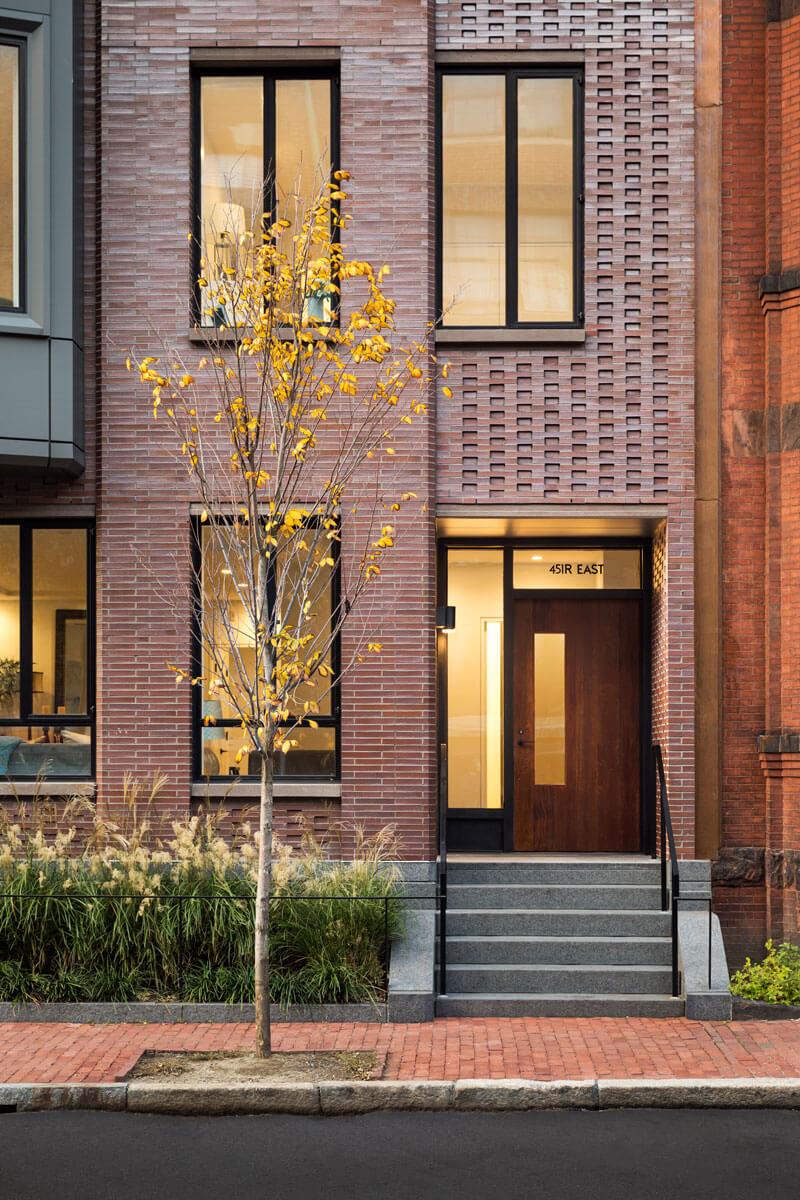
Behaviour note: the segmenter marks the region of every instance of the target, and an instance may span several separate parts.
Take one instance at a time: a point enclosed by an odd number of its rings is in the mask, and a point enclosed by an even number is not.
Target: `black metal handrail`
[[[446,985],[447,895],[447,838],[446,834],[448,798],[447,793],[448,776],[447,763],[447,743],[441,743],[439,747],[439,782],[437,895],[439,910],[439,977],[438,990],[439,994],[446,994],[447,989]]]
[[[211,903],[230,903],[255,905],[256,896],[238,896],[227,893],[196,894],[192,893],[107,893],[70,891],[58,893],[8,892],[0,893],[0,901],[87,901],[105,904],[112,904],[122,901],[146,901],[158,904],[178,906],[178,935],[176,959],[178,992],[178,1002],[183,1002],[184,957],[183,906],[192,902]],[[383,904],[383,926],[382,969],[384,990],[388,999],[390,963],[389,901],[402,900],[403,896],[325,895],[297,895],[285,894],[269,896],[269,903],[296,902],[328,902],[341,901],[374,903],[379,902]]]
[[[660,833],[661,853],[661,911],[668,912],[668,891],[671,899],[672,984],[672,996],[680,996],[680,975],[678,967],[678,901],[680,893],[680,878],[669,804],[662,750],[659,744],[654,744],[652,748],[658,779],[661,821]],[[670,874],[670,886],[668,890],[667,882],[667,850],[669,850]]]

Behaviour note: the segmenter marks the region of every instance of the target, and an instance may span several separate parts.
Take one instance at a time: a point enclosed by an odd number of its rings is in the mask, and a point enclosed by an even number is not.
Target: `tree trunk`
[[[272,877],[273,789],[273,771],[272,754],[262,753],[259,829],[260,833],[255,920],[255,995],[256,1057],[267,1058],[271,1053],[269,954],[269,911]]]

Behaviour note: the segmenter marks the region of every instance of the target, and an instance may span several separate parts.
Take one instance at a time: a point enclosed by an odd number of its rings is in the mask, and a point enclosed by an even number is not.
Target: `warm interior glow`
[[[573,90],[572,78],[524,78],[518,80],[517,107],[518,197],[518,318],[520,322],[560,322],[573,320]]]
[[[448,742],[448,798],[451,807],[502,808],[503,686],[502,631],[503,627],[503,582],[502,551],[494,549],[448,550],[447,603],[456,607],[456,628],[449,632],[447,640]]]
[[[33,697],[33,708],[36,713],[86,713],[88,706],[87,681],[86,600],[86,532],[82,529],[34,529],[33,537],[33,670],[41,686]]]
[[[568,589],[572,590],[637,589],[641,588],[641,551],[637,548],[605,549],[552,549],[545,548],[533,555],[530,550],[513,550],[513,586],[517,589]]]
[[[483,807],[498,808],[502,806],[502,763],[503,741],[502,718],[502,638],[503,622],[499,620],[484,620],[482,622],[482,657],[484,734],[482,747],[483,753],[482,790]]]
[[[213,297],[214,283],[224,269],[234,267],[241,252],[240,240],[245,232],[254,230],[261,209],[264,163],[263,138],[263,83],[260,77],[207,76],[201,80],[201,158],[202,168],[201,191],[201,252],[206,264],[202,269],[211,286],[202,292],[203,324],[233,324],[234,315],[226,306],[216,303]]]
[[[301,80],[276,80],[275,92],[276,163],[275,167],[278,214],[292,223],[283,235],[282,250],[291,257],[294,236],[301,231],[298,221],[330,176],[330,95],[331,87],[329,79]]]
[[[504,75],[444,75],[442,83],[443,260],[443,322],[447,325],[502,325],[505,320],[505,232],[506,206],[505,159],[506,116]]]
[[[556,633],[534,633],[534,784],[539,785],[565,785],[566,757],[565,658],[565,635]]]
[[[252,577],[243,570],[236,526],[225,527],[230,544],[227,554],[208,526],[202,528],[202,556],[205,629],[217,645],[221,667],[235,680],[238,660],[251,680],[255,674],[256,644]],[[203,692],[202,715],[214,721],[203,728],[203,775],[257,774],[261,768],[258,758],[249,751],[247,738],[239,726],[233,727],[216,725],[217,720],[239,718],[236,709],[222,689],[213,687],[217,671],[204,643],[203,652]],[[275,756],[275,773],[281,775],[335,775],[335,728],[328,727],[294,729],[290,738],[298,743],[286,753]],[[319,586],[312,613],[307,622],[304,632],[326,639],[331,617],[332,572]],[[300,710],[304,700],[317,699],[319,715],[328,716],[333,712],[330,680],[318,676],[311,682],[298,687],[295,698]],[[323,660],[330,669],[331,657],[328,652]],[[236,755],[242,749],[244,755],[237,761]]]

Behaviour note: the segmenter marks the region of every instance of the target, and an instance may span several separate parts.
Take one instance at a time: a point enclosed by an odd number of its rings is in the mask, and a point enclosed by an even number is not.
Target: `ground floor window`
[[[86,778],[93,776],[94,686],[93,615],[93,564],[91,531],[86,524],[25,521],[0,521],[0,777],[21,778],[49,777]]]
[[[261,756],[250,748],[238,712],[214,679],[221,672],[251,680],[255,677],[256,646],[253,577],[243,556],[236,525],[228,522],[223,538],[208,525],[196,526],[196,580],[199,586],[195,633],[197,674],[202,676],[202,687],[195,689],[195,777],[211,781],[242,777],[258,778],[261,771]],[[325,673],[298,687],[295,696],[299,717],[306,701],[313,702],[314,712],[291,731],[292,748],[275,756],[274,775],[301,780],[334,780],[339,778],[339,642],[330,638],[339,605],[338,540],[331,547],[333,565],[326,577],[318,579],[303,600],[285,577],[278,587],[272,579],[268,588],[269,603],[309,604],[311,612],[304,629],[306,636],[327,647],[324,659]],[[215,663],[207,650],[211,643],[217,648]]]

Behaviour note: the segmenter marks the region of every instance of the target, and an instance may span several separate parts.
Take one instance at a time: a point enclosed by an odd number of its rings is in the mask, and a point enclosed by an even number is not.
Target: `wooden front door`
[[[562,596],[514,599],[513,725],[514,803],[514,849],[518,851],[633,852],[640,850],[641,672],[641,602],[638,597]]]

